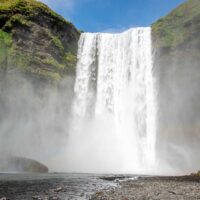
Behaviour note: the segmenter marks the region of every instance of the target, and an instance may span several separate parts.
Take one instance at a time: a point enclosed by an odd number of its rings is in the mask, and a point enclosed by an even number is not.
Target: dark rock
[[[7,156],[2,158],[1,159],[0,171],[7,172],[21,172],[38,173],[47,173],[48,171],[48,167],[47,167],[43,164],[37,161],[31,159],[20,157]]]
[[[121,200],[130,200],[126,197],[122,197]]]
[[[53,191],[58,192],[60,192],[64,189],[61,187],[57,188]]]
[[[176,192],[171,191],[167,191],[170,193],[176,195]]]
[[[58,200],[58,197],[54,196],[56,197],[52,197],[52,200]]]
[[[102,176],[104,177],[100,177],[100,179],[108,181],[116,181],[123,180],[127,178],[129,178],[129,176]]]
[[[33,196],[32,198],[36,200],[41,200],[43,199],[39,196]]]
[[[0,40],[2,48],[0,48],[0,54],[2,54],[0,62],[0,74],[7,75],[12,71],[12,73],[21,73],[30,79],[37,80],[56,82],[63,78],[67,74],[75,74],[76,59],[77,43],[80,33],[72,24],[54,12],[44,4],[35,0],[0,0]],[[10,36],[11,43],[7,43]]]

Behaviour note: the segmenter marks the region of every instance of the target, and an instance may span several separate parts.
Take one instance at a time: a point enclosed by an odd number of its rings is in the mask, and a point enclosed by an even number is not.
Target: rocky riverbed
[[[172,200],[170,199],[177,200],[195,200],[200,199],[200,177],[196,176],[185,176],[183,177],[139,177],[135,180],[130,180],[119,182],[119,186],[109,191],[99,191],[94,194],[89,200],[162,200]]]
[[[108,181],[101,178],[100,179],[101,175],[91,174],[79,174],[57,173],[35,174],[29,174],[0,174],[0,200],[82,200],[89,199],[91,195],[98,191],[108,189],[106,190],[110,190],[118,185],[113,181]]]
[[[140,177],[132,175],[128,176],[121,175],[121,176],[110,175],[80,174],[0,174],[0,200],[66,200],[82,200],[86,199],[93,200],[161,200],[168,200],[172,199],[177,200],[195,200],[200,199],[200,177],[196,176],[170,177]]]

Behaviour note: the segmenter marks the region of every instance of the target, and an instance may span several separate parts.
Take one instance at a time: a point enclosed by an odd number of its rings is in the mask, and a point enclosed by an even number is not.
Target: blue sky
[[[78,29],[83,30],[87,32],[118,32],[133,27],[144,26],[148,26],[154,22],[161,17],[166,15],[173,9],[185,1],[186,0],[40,0],[47,4],[55,11],[74,24]]]

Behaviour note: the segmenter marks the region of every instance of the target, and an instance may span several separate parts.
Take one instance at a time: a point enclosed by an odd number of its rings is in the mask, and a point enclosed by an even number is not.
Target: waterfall
[[[109,172],[132,173],[152,173],[155,166],[155,158],[156,154],[155,150],[156,136],[156,112],[155,83],[152,71],[153,63],[151,41],[151,28],[134,28],[120,34],[100,33],[82,33],[79,42],[77,70],[75,85],[75,96],[73,108],[73,127],[70,134],[71,148],[78,148],[74,151],[70,151],[72,160],[70,160],[71,166],[74,170],[80,170],[76,166],[80,158],[83,171],[94,172]]]

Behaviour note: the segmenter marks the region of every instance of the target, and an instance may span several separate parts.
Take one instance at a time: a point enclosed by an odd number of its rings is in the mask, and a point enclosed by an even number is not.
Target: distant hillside
[[[0,51],[0,73],[2,76],[19,72],[35,79],[53,81],[53,82],[58,81],[67,74],[75,72],[76,58],[77,44],[80,33],[72,24],[54,12],[45,5],[35,0],[0,0],[0,44],[1,42]]]

